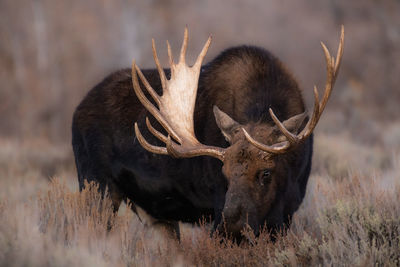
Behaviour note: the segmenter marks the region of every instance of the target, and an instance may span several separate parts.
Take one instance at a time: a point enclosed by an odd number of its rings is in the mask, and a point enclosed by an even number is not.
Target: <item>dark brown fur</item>
[[[256,231],[264,224],[272,230],[287,224],[303,199],[311,166],[312,144],[312,136],[302,145],[283,155],[273,155],[260,151],[245,140],[243,132],[237,129],[229,129],[232,138],[229,144],[224,138],[213,114],[214,104],[247,129],[250,134],[263,143],[272,144],[283,138],[273,122],[268,112],[268,108],[272,108],[279,119],[283,121],[305,110],[302,95],[296,82],[277,59],[267,51],[256,47],[242,46],[226,50],[214,60],[202,67],[194,116],[196,137],[204,144],[228,148],[224,165],[216,159],[204,156],[190,159],[176,159],[166,156],[152,154],[143,149],[135,138],[133,123],[137,121],[144,136],[151,144],[163,145],[146,130],[144,119],[151,116],[143,107],[134,94],[131,82],[131,71],[127,69],[112,74],[90,91],[75,111],[72,128],[74,150],[80,185],[82,190],[84,179],[97,181],[104,189],[107,185],[117,210],[121,200],[129,199],[160,221],[173,222],[179,221],[198,222],[203,216],[213,218],[215,222],[214,227],[221,225],[222,216],[224,212],[227,230],[237,236],[246,222]],[[144,74],[154,89],[161,94],[160,81],[156,70],[146,70]],[[263,185],[259,180],[260,172],[266,169],[271,170],[271,177]],[[152,123],[162,130],[153,118]]]

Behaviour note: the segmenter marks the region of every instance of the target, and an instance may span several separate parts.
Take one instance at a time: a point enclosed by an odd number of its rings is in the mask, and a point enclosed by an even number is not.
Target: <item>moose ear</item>
[[[303,113],[299,114],[292,117],[284,121],[283,124],[287,130],[294,134],[298,134],[305,126],[308,121],[309,118],[306,111]]]
[[[233,130],[239,126],[240,124],[234,120],[228,115],[222,111],[216,106],[214,104],[213,109],[213,110],[215,118],[217,125],[220,129],[225,138],[228,142],[231,142],[232,138]]]

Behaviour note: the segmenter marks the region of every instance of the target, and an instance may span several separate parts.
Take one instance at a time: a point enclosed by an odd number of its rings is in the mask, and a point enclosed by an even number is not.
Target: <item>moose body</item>
[[[136,77],[135,68],[122,70],[112,74],[91,90],[77,108],[74,114],[72,128],[72,141],[78,174],[80,189],[84,188],[84,180],[98,182],[103,191],[107,188],[116,211],[123,200],[128,200],[140,207],[158,221],[176,226],[178,221],[195,223],[204,218],[214,219],[214,229],[219,229],[239,237],[244,226],[249,225],[257,234],[260,228],[276,229],[286,225],[303,200],[311,167],[312,155],[312,134],[308,134],[302,142],[284,153],[269,153],[262,150],[249,141],[248,133],[261,142],[272,145],[287,140],[268,111],[272,109],[274,113],[292,133],[297,134],[307,126],[308,117],[300,114],[305,114],[305,105],[298,85],[279,60],[266,50],[252,46],[241,46],[226,50],[199,70],[197,95],[193,112],[194,134],[199,142],[208,146],[225,148],[222,156],[211,157],[206,153],[180,158],[179,154],[172,153],[171,145],[159,153],[144,148],[143,138],[153,145],[161,146],[165,143],[155,137],[153,132],[146,128],[146,120],[160,132],[166,134],[165,130],[143,105],[132,87],[132,78]],[[143,75],[158,95],[163,95],[163,84],[160,69],[142,71]],[[167,78],[171,76],[170,69],[165,69]],[[134,128],[134,121],[141,132]]]

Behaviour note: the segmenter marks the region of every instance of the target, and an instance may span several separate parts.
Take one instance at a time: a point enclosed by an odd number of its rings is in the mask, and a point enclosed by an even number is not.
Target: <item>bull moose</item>
[[[313,132],[326,105],[337,77],[343,52],[344,32],[343,25],[336,60],[322,42],[327,68],[327,77],[324,94],[321,101],[315,86],[314,90],[315,104],[310,118],[307,114],[301,91],[297,83],[279,60],[266,50],[255,46],[240,46],[227,49],[206,65],[201,65],[212,40],[210,36],[193,66],[189,67],[185,61],[188,39],[188,33],[186,28],[178,62],[174,62],[170,46],[167,41],[170,69],[163,69],[158,59],[154,39],[152,45],[156,69],[142,70],[133,61],[132,68],[118,71],[110,75],[90,91],[77,108],[74,114],[72,128],[72,142],[80,188],[84,188],[84,180],[98,182],[103,193],[107,188],[116,212],[122,201],[130,200],[134,211],[139,207],[148,213],[154,220],[179,234],[179,221],[195,223],[204,217],[214,219],[213,229],[223,231],[236,238],[240,238],[243,227],[250,227],[257,236],[263,226],[272,231],[287,225],[304,198],[311,167],[313,144]]]

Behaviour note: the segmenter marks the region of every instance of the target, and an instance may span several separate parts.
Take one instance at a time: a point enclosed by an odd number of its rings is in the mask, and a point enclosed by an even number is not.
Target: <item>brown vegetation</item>
[[[248,232],[249,243],[238,246],[229,240],[215,236],[210,238],[208,225],[198,226],[182,225],[182,240],[180,244],[152,227],[147,227],[128,209],[122,208],[117,216],[112,215],[111,200],[99,197],[96,184],[89,186],[79,194],[69,148],[47,144],[42,141],[23,144],[2,139],[0,157],[1,172],[0,187],[0,266],[134,266],[177,265],[181,266],[198,265],[225,266],[239,265],[244,266],[329,264],[338,265],[345,264],[362,266],[378,264],[391,265],[399,264],[400,256],[400,194],[400,164],[398,151],[383,157],[372,150],[359,154],[359,158],[353,159],[353,151],[364,151],[363,146],[345,144],[346,138],[335,139],[322,133],[316,137],[315,171],[310,180],[306,197],[300,209],[295,215],[292,225],[287,235],[277,235],[275,243],[271,242],[269,234],[264,231],[258,239]],[[52,172],[55,178],[45,179],[48,166],[54,166]],[[383,151],[377,146],[374,151]],[[325,154],[331,155],[328,161]],[[330,146],[334,141],[337,146]],[[108,225],[112,229],[107,232]]]

